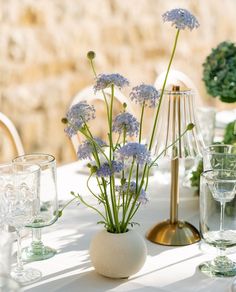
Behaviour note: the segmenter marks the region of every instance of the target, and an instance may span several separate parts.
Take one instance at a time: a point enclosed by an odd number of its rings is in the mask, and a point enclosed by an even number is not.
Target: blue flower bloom
[[[149,201],[148,200],[146,193],[144,189],[141,189],[139,196],[137,199],[137,203],[145,204]],[[135,200],[137,195],[136,192],[136,183],[133,181],[131,181],[129,186],[129,190],[128,194],[132,196]],[[116,187],[116,191],[118,192],[120,196],[124,194],[127,195],[128,187],[128,182],[125,183],[125,184]]]
[[[195,16],[191,14],[188,10],[184,9],[173,9],[171,10],[166,12],[162,15],[163,19],[163,21],[172,23],[172,26],[174,26],[178,29],[183,30],[186,28],[188,28],[191,30],[195,28],[199,27],[199,23]]]
[[[112,162],[111,160],[111,167],[108,163],[108,162],[103,163],[99,169],[98,169],[96,173],[98,177],[106,177],[111,176],[115,173],[117,173],[123,170],[124,166],[125,165],[121,162],[118,162],[113,160]]]
[[[122,112],[116,116],[113,122],[113,126],[112,130],[117,133],[122,134],[124,129],[125,129],[126,133],[126,135],[131,136],[129,137],[136,135],[136,136],[138,135],[139,127],[139,123],[135,117],[129,113],[127,112]]]
[[[102,90],[106,88],[111,86],[112,84],[116,86],[120,89],[124,87],[129,85],[129,81],[124,77],[121,75],[117,73],[118,74],[101,74],[96,78],[96,82],[94,86],[94,89],[95,93],[100,90]]]
[[[78,146],[77,157],[82,160],[83,159],[90,159],[91,161],[91,156],[95,149],[96,148],[98,152],[100,151],[98,146],[95,146],[94,145],[91,141],[87,140],[86,140]],[[101,147],[107,146],[106,145],[106,143],[102,140],[99,138],[94,138],[94,141]]]
[[[68,125],[65,129],[66,134],[71,138],[74,134],[75,136],[79,130],[83,127],[86,122],[95,118],[95,111],[94,106],[92,106],[88,105],[86,101],[81,101],[70,108],[66,115]]]
[[[148,164],[151,162],[151,158],[150,153],[147,149],[146,145],[141,144],[136,142],[129,142],[116,151],[116,155],[119,160],[123,161],[127,160],[131,160],[135,159],[138,164],[142,165],[146,163]]]
[[[155,87],[151,85],[141,84],[141,85],[134,87],[131,92],[130,95],[131,100],[133,100],[141,105],[143,105],[144,102],[146,106],[148,103],[149,105],[149,107],[155,107],[160,96],[160,94],[156,89]]]

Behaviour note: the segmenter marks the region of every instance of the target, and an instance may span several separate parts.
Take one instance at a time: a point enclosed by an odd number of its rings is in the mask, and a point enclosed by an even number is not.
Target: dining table
[[[134,219],[137,224],[133,227],[145,240],[147,247],[147,258],[145,264],[138,273],[126,279],[111,279],[98,274],[94,269],[91,263],[89,253],[89,247],[92,237],[104,227],[97,223],[100,219],[97,214],[77,201],[72,202],[63,212],[62,216],[51,226],[43,228],[43,242],[57,249],[57,254],[50,259],[26,263],[25,266],[39,269],[42,273],[42,279],[36,283],[23,287],[21,291],[36,292],[76,292],[111,291],[124,292],[129,291],[181,292],[200,291],[225,292],[230,290],[233,278],[221,278],[209,277],[200,272],[198,268],[199,264],[214,257],[216,253],[215,249],[202,241],[187,246],[165,246],[148,241],[145,235],[150,228],[157,223],[169,218],[170,208],[170,174],[156,171],[150,176],[148,191],[149,201],[141,206]],[[91,196],[86,187],[88,173],[80,162],[73,162],[57,167],[58,202],[66,203],[72,198],[71,191],[78,193],[87,200],[91,201]],[[199,229],[199,198],[192,188],[180,186],[179,218],[189,222]],[[236,260],[236,252],[233,248],[228,251],[230,258]],[[30,236],[23,240],[23,246],[29,244]]]

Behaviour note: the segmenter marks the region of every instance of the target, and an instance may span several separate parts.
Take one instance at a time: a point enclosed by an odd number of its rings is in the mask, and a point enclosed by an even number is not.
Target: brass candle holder
[[[193,130],[188,132],[176,143],[165,151],[164,156],[167,156],[171,158],[171,179],[170,202],[170,219],[157,224],[150,230],[146,234],[147,239],[155,243],[171,246],[182,246],[192,244],[200,240],[200,235],[197,229],[189,223],[178,218],[179,198],[179,158],[194,157],[200,155],[204,145],[195,116],[193,106],[193,92],[190,90],[180,90],[180,86],[173,85],[171,91],[166,91],[162,102],[156,135],[158,142],[155,151],[158,154],[169,145],[173,144],[176,140],[186,128],[189,123],[196,124]]]

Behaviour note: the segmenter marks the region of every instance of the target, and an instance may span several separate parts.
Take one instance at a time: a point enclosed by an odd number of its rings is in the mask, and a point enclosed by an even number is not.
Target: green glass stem
[[[33,261],[44,260],[52,257],[56,254],[56,250],[50,247],[44,245],[41,239],[42,233],[42,232],[41,228],[32,228],[32,241],[30,246],[23,249],[23,253],[22,255],[25,261]]]
[[[42,233],[41,228],[32,228],[32,241],[31,245],[32,251],[34,254],[39,254],[43,253],[43,249],[44,247],[43,243],[41,239]]]

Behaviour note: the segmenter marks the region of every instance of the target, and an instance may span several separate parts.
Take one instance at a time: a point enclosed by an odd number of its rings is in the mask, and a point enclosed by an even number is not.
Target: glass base
[[[57,252],[56,250],[52,248],[47,246],[41,245],[38,247],[32,245],[32,246],[24,248],[22,251],[22,258],[26,261],[38,261],[48,259],[54,256]]]
[[[216,257],[213,261],[209,261],[202,263],[199,267],[199,269],[200,271],[208,276],[213,277],[234,277],[236,274],[236,263],[232,261],[226,257]]]
[[[4,275],[0,276],[0,291],[3,292],[18,292],[20,289],[20,287],[18,283],[14,280],[7,276],[2,276]]]
[[[31,268],[25,269],[22,271],[18,271],[16,267],[15,271],[14,269],[11,274],[12,278],[22,285],[26,285],[31,284],[38,281],[42,278],[42,274],[39,270]]]

